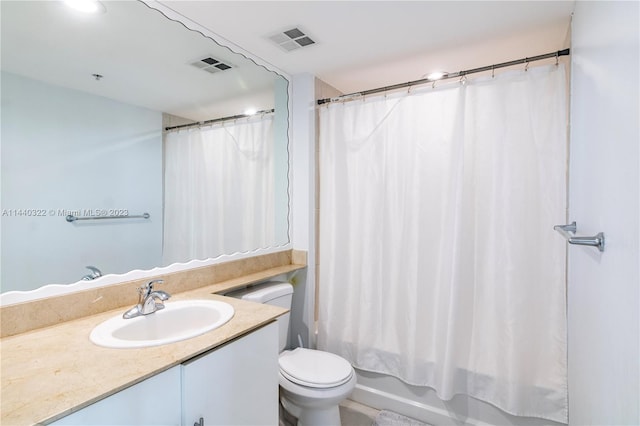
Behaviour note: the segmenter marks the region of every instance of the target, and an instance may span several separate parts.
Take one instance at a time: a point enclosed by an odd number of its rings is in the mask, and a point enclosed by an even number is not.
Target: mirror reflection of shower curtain
[[[234,121],[207,127],[171,132],[165,135],[165,187],[163,261],[165,265],[195,259],[201,259],[239,252],[245,252],[270,245],[274,239],[273,115]]]
[[[566,221],[567,120],[565,71],[561,65],[518,71],[432,88],[329,105],[320,109],[319,348],[339,354],[361,369],[394,376],[411,385],[432,387],[444,401],[462,393],[486,401],[511,414],[567,422],[565,271],[565,241],[553,231],[554,224]]]

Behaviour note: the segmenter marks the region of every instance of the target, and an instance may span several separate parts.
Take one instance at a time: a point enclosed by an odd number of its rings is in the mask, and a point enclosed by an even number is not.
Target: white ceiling
[[[273,108],[275,75],[243,56],[233,53],[197,32],[187,30],[182,24],[169,20],[162,14],[137,1],[103,1],[107,13],[95,15],[85,15],[66,7],[62,1],[11,1],[1,0],[0,4],[1,12],[1,70],[58,86],[81,91],[158,111],[165,112],[197,121],[241,113],[250,107],[261,109]],[[189,65],[193,62],[209,55],[235,67],[229,70],[211,74]],[[105,76],[98,81],[91,75],[95,73]]]
[[[307,73],[315,75],[344,93],[348,93],[417,79],[434,70],[457,71],[557,50],[566,47],[573,1],[224,1],[180,1],[162,0],[157,2],[188,18],[288,74]],[[80,16],[69,11],[61,1],[2,1],[0,2],[2,25],[2,70],[196,120],[201,120],[238,113],[251,106],[263,109],[272,107],[274,76],[241,55],[235,55],[196,32],[190,31],[140,2],[102,0],[108,12],[94,16]],[[298,26],[316,41],[314,45],[287,53],[267,39],[268,35]],[[202,54],[211,54],[238,66],[235,70],[211,75],[187,65]],[[95,72],[105,77],[97,82],[90,76]]]
[[[568,46],[568,33],[575,1],[180,1],[160,0],[161,3],[290,74],[310,72],[345,93],[418,79],[436,69],[452,72],[559,50]],[[270,34],[298,26],[316,41],[316,45],[286,53],[267,39]]]

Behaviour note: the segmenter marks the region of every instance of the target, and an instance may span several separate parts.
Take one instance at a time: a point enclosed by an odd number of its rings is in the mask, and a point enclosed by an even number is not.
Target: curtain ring
[[[408,87],[407,94],[410,94],[411,92],[412,87],[410,84]]]
[[[529,62],[528,58],[525,58],[526,63],[525,68],[525,69],[523,70],[528,71],[529,66]]]
[[[435,79],[432,83],[432,89],[435,89],[436,82]]]
[[[492,79],[495,78],[495,65],[492,65]]]
[[[467,80],[467,79],[466,75],[462,75],[460,78],[459,83],[464,86],[466,84]]]
[[[559,66],[559,52],[556,52],[555,59],[555,63],[556,67]]]

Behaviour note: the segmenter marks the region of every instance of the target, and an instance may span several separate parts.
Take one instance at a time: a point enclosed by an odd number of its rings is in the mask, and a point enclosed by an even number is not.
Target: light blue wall
[[[275,173],[274,186],[274,198],[275,240],[274,245],[279,246],[289,242],[288,218],[289,214],[289,135],[288,86],[289,82],[283,77],[279,76],[275,79],[274,96],[274,169]]]
[[[121,103],[6,73],[1,74],[2,225],[2,272],[1,291],[35,288],[47,283],[67,283],[77,281],[87,273],[85,265],[95,265],[105,273],[120,273],[135,269],[147,269],[160,264],[162,233],[162,170],[161,113]],[[79,210],[128,209],[130,214],[150,213],[151,220],[110,220],[67,223],[63,210]],[[43,216],[25,216],[30,213]]]

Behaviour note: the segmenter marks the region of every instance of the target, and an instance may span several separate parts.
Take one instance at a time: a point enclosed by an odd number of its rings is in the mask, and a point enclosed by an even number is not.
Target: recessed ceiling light
[[[96,0],[65,0],[64,3],[69,7],[73,9],[84,13],[91,14],[105,13],[106,9],[102,3]]]

